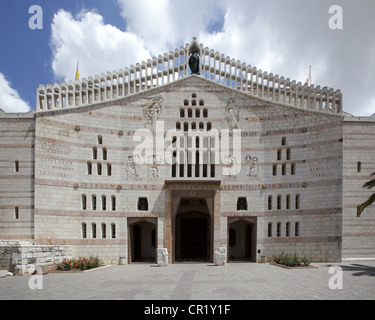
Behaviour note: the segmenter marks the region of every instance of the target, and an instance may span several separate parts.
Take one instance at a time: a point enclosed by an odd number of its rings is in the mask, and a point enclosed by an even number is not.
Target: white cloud
[[[374,28],[375,24],[371,16],[375,8],[374,0],[359,0],[358,4],[348,0],[340,0],[344,13],[344,30],[329,30],[329,4],[324,0],[306,1],[284,0],[255,1],[227,0],[137,0],[117,0],[120,7],[120,13],[126,22],[127,30],[122,31],[110,25],[104,25],[102,16],[93,12],[83,12],[76,18],[63,10],[56,14],[52,24],[53,70],[58,77],[68,80],[74,77],[76,61],[80,61],[80,74],[85,77],[99,73],[120,69],[175,49],[188,43],[196,36],[199,42],[216,51],[271,73],[303,83],[307,78],[309,65],[312,65],[312,78],[315,85],[326,86],[341,90],[344,95],[344,110],[355,115],[369,115],[375,112],[375,94],[372,89],[372,85],[375,81],[375,64],[372,59],[375,40]],[[211,27],[215,25],[223,26],[216,30]]]
[[[53,55],[52,69],[56,77],[65,81],[74,79],[77,61],[81,62],[79,68],[81,79],[110,71],[119,70],[142,61],[151,58],[148,52],[144,47],[143,41],[135,35],[129,32],[124,32],[113,26],[104,24],[102,16],[94,12],[81,12],[76,19],[69,13],[61,9],[54,17],[51,28],[52,29],[51,44]]]
[[[225,12],[223,5],[223,0],[192,0],[188,1],[182,0],[140,0],[134,1],[130,0],[116,0],[122,9],[121,14],[126,19],[128,31],[134,33],[144,40],[147,49],[155,56],[159,55],[191,42],[192,38],[221,18]]]
[[[257,67],[265,71],[284,76],[293,80],[304,82],[308,75],[308,66],[312,66],[312,84],[340,89],[344,96],[344,110],[355,115],[370,115],[375,113],[375,94],[373,87],[375,80],[375,64],[373,59],[375,36],[373,32],[375,25],[372,15],[375,9],[375,2],[371,0],[361,0],[355,3],[348,0],[340,0],[344,13],[344,30],[331,30],[328,25],[330,16],[328,12],[329,6],[325,0],[308,1],[285,1],[273,0],[258,2],[233,0],[224,4],[226,12],[224,26],[222,32],[210,34],[206,32],[201,32],[198,37],[205,45],[226,55]]]
[[[11,113],[18,113],[27,112],[31,110],[31,109],[27,102],[23,101],[16,90],[11,87],[11,82],[7,81],[4,75],[0,73],[0,109],[6,112]]]

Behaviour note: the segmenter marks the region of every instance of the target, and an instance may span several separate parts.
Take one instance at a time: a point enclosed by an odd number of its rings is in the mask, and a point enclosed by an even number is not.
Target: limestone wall
[[[372,179],[370,176],[375,170],[375,119],[367,118],[357,119],[359,118],[351,117],[344,122],[344,170],[343,193],[343,206],[344,210],[343,217],[343,259],[375,258],[375,235],[374,231],[375,225],[375,210],[374,206],[369,207],[362,213],[361,217],[357,217],[357,206],[367,200],[374,190],[369,190],[362,188],[363,184]]]
[[[25,114],[5,114],[0,109],[0,150],[1,154],[0,159],[0,239],[15,239],[27,241],[32,241],[34,234],[34,182],[33,178],[34,170],[34,145],[35,125],[33,112]]]
[[[195,77],[191,77],[183,83],[179,82],[144,96],[129,99],[118,105],[109,103],[101,106],[58,112],[38,113],[36,121],[35,156],[35,243],[40,244],[73,245],[75,251],[74,255],[96,255],[105,260],[116,262],[120,256],[127,256],[131,253],[128,247],[130,237],[127,218],[157,218],[158,247],[168,247],[172,257],[173,251],[164,243],[172,243],[173,224],[165,214],[168,205],[164,187],[165,180],[189,180],[194,181],[221,180],[220,196],[215,204],[215,212],[222,216],[214,221],[214,246],[227,246],[228,217],[256,218],[256,251],[269,256],[286,251],[308,256],[317,261],[337,261],[341,259],[342,173],[342,117],[290,107],[270,104],[238,94]],[[224,171],[229,167],[228,156],[221,153],[215,167],[215,176],[208,169],[208,178],[203,178],[201,166],[198,179],[193,174],[189,177],[187,166],[173,178],[170,164],[142,164],[134,161],[133,166],[129,157],[141,142],[132,138],[139,129],[157,129],[155,120],[162,121],[164,132],[179,126],[183,132],[185,128],[198,130],[201,123],[203,128],[212,127],[222,134],[222,130],[230,128],[241,130],[241,151],[237,156],[241,170],[235,174],[225,176]],[[148,209],[143,211],[138,209],[138,199],[143,197],[148,199]],[[237,209],[238,198],[246,198],[247,209]],[[230,121],[231,109],[239,112],[238,120],[234,116]],[[159,98],[163,108],[149,104]],[[271,237],[268,236],[268,223],[272,223]],[[112,226],[115,226],[116,234],[112,237]],[[150,118],[149,110],[157,112]],[[299,230],[296,237],[296,222]],[[115,207],[111,206],[114,197]]]
[[[250,174],[251,166],[244,161],[240,175],[233,178],[224,178],[221,210],[226,217],[257,216],[257,246],[258,262],[261,255],[271,256],[282,252],[297,253],[311,258],[315,261],[341,261],[342,177],[342,117],[327,117],[323,115],[272,106],[246,104],[241,111],[242,147],[242,160],[248,155],[258,158],[259,172],[255,177]],[[243,211],[236,209],[238,197],[246,197],[248,208]]]

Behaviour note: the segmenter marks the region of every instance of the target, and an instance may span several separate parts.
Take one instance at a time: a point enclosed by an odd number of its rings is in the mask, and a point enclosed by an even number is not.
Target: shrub
[[[302,257],[301,260],[302,263],[306,266],[310,265],[311,261],[312,260],[306,257]]]
[[[297,267],[303,265],[303,266],[307,266],[311,263],[311,259],[310,259],[306,257],[301,257],[294,253],[294,255],[288,254],[284,254],[284,252],[283,252],[279,255],[274,255],[273,258],[276,263],[290,267]]]
[[[102,260],[97,257],[92,257],[88,258],[82,257],[84,258],[80,257],[77,259],[68,259],[70,260],[65,259],[60,263],[57,265],[57,269],[60,270],[66,270],[77,269],[86,270],[99,267],[103,264]]]
[[[57,265],[57,269],[60,270],[71,270],[72,268],[72,260],[68,260],[64,259],[63,262],[62,262]]]

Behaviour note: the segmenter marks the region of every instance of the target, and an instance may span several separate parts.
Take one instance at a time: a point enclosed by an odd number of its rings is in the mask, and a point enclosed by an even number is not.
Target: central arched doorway
[[[182,199],[176,216],[175,231],[175,262],[206,262],[210,261],[211,253],[211,240],[212,236],[211,231],[211,221],[205,199]]]

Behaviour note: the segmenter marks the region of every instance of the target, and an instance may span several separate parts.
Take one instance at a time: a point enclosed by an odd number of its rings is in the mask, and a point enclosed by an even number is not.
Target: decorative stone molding
[[[128,158],[126,171],[127,175],[127,178],[138,178],[138,174],[136,168],[136,162],[133,155],[129,155]]]
[[[146,121],[145,124],[145,128],[150,130],[154,128],[155,123],[159,118],[161,114],[164,100],[161,96],[156,96],[158,97],[154,97],[143,106],[143,115]]]
[[[240,109],[236,102],[234,98],[229,98],[227,106],[225,110],[225,116],[228,127],[230,130],[237,129],[238,129],[238,123],[240,119],[239,115],[240,113]]]
[[[153,180],[159,178],[159,172],[158,165],[159,167],[162,163],[163,162],[160,156],[154,155],[152,157],[150,156],[148,160],[148,169],[149,177],[148,175],[149,180]]]
[[[253,177],[257,177],[259,172],[259,168],[258,159],[257,157],[253,157],[249,154],[247,154],[245,158],[245,164],[249,166],[249,170],[247,176],[247,177],[251,178]]]

